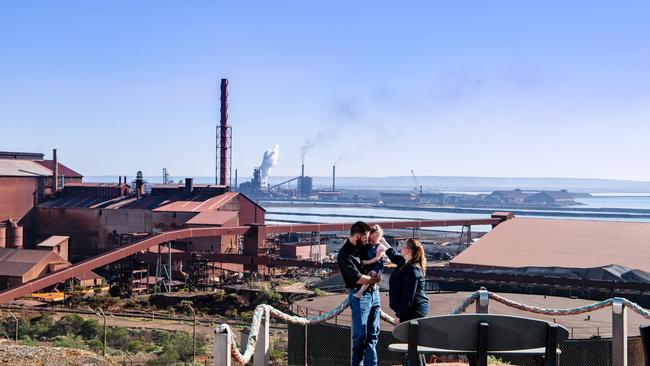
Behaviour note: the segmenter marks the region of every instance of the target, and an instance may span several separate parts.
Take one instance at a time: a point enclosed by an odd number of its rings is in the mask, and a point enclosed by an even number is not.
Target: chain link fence
[[[288,333],[287,364],[291,366],[348,366],[350,361],[350,327],[327,323],[321,324],[305,326],[297,324],[288,324]],[[560,364],[572,366],[612,366],[612,338],[592,337],[590,338],[576,338],[570,339],[561,345]],[[377,348],[380,366],[391,366],[401,364],[401,356],[388,350],[388,345],[396,342],[390,331],[381,331]],[[629,337],[628,342],[628,366],[645,366],[645,359],[641,337]],[[508,364],[520,366],[540,366],[539,360],[532,356],[512,355],[494,355],[500,360]],[[463,361],[462,357],[455,360]]]

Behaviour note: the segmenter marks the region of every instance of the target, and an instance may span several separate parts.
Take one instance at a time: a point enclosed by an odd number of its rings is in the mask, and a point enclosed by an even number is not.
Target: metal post
[[[15,322],[15,342],[18,343],[19,331],[19,322],[16,316],[10,311],[9,310],[10,315],[11,315]]]
[[[107,318],[105,314],[101,308],[98,308],[98,309],[100,313],[103,318],[103,349],[102,354],[105,358],[106,355],[107,341]]]
[[[472,236],[471,225],[467,225],[467,246],[469,247],[472,243]]]
[[[193,315],[193,340],[192,344],[193,358],[193,362],[196,363],[196,324],[197,326],[196,317],[196,313],[191,305],[192,304],[187,304],[188,307],[191,311]]]
[[[169,280],[169,284],[167,288],[167,292],[171,292],[172,286],[172,253],[171,255],[172,250],[172,246],[171,242],[167,242],[168,250],[168,268],[169,274],[168,272]]]
[[[159,292],[159,288],[160,284],[159,284],[161,260],[161,245],[158,245],[158,250],[157,254],[156,267],[155,277],[154,290],[155,295]]]
[[[621,299],[615,298],[612,305],[612,366],[627,366],[627,310]]]
[[[304,326],[304,341],[303,348],[304,346],[303,352],[304,350],[304,366],[308,366],[308,326],[306,323]],[[351,350],[352,352],[352,333],[351,331],[350,344]]]
[[[489,297],[488,292],[485,288],[481,288],[479,291],[479,295],[477,300],[476,301],[476,313],[482,313],[487,314],[489,311]]]
[[[254,366],[269,366],[269,356],[270,334],[270,312],[268,307],[265,307],[264,315],[261,321],[260,327],[254,354],[253,361]]]
[[[215,329],[214,346],[213,352],[214,358],[214,366],[232,366],[231,359],[231,346],[232,348],[231,340],[229,335],[225,329],[224,325],[219,326]]]

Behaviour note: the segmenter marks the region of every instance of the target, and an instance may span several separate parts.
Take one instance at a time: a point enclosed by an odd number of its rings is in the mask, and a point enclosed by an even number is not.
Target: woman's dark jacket
[[[424,290],[424,278],[422,270],[419,266],[412,263],[407,263],[404,257],[396,253],[395,248],[391,248],[386,251],[387,256],[396,266],[395,270],[391,273],[389,281],[389,306],[395,312],[397,317],[402,321],[413,319],[419,316],[424,316],[428,313],[429,301]]]

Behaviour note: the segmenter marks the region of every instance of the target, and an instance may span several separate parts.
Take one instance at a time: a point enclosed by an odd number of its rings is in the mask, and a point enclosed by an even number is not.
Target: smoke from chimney
[[[271,168],[275,167],[277,164],[279,156],[279,145],[275,144],[272,148],[264,152],[262,164],[260,166],[260,171],[262,186],[266,186],[268,183],[268,176],[269,178]]]

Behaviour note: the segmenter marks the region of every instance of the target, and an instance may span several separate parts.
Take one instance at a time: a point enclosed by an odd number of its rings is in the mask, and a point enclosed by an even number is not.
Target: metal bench
[[[537,356],[538,361],[547,366],[559,366],[559,350],[558,345],[568,339],[569,333],[566,328],[550,322],[529,318],[489,314],[464,314],[421,318],[398,325],[393,331],[394,336],[398,341],[406,343],[390,344],[389,350],[408,354],[408,366],[417,366],[418,353],[424,353],[442,355],[467,355],[471,365],[487,366],[487,355],[528,355]]]

